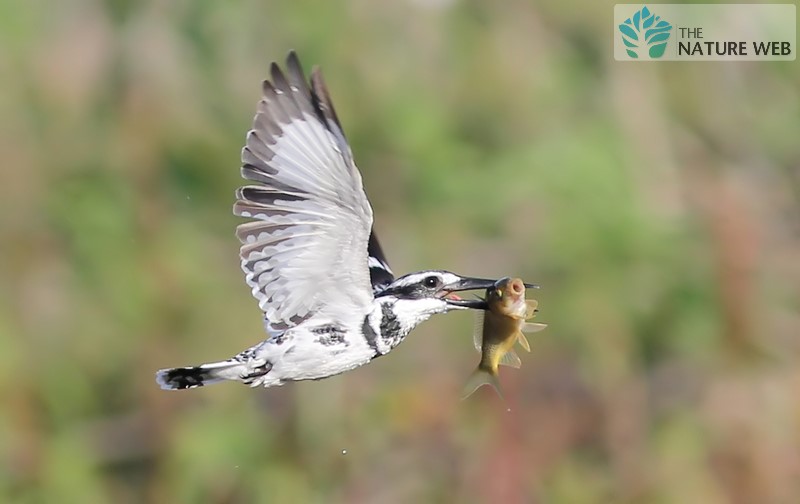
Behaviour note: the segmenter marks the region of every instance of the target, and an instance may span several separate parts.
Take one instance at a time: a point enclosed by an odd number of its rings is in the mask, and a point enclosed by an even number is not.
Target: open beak
[[[443,287],[441,291],[444,299],[448,304],[454,307],[487,310],[488,306],[487,302],[483,298],[463,299],[453,293],[457,292],[471,290],[484,290],[496,287],[498,283],[505,279],[493,280],[477,278],[464,277],[458,281]],[[525,287],[539,289],[539,285],[527,283],[523,283]]]
[[[484,299],[474,298],[476,299],[463,299],[453,293],[457,292],[471,290],[484,290],[494,287],[496,280],[464,277],[456,282],[443,286],[442,290],[443,296],[446,302],[453,307],[477,309],[485,310],[488,309],[488,305]]]

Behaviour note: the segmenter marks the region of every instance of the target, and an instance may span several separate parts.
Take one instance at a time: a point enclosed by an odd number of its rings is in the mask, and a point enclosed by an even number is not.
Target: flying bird
[[[495,280],[460,276],[444,270],[421,271],[395,278],[373,230],[373,213],[363,188],[361,177],[319,69],[314,67],[308,82],[295,52],[288,53],[285,72],[274,62],[270,68],[271,79],[263,82],[263,94],[242,152],[242,178],[257,183],[238,188],[233,213],[251,220],[238,226],[236,234],[241,242],[240,257],[245,279],[264,314],[266,339],[227,360],[157,371],[156,381],[164,390],[187,389],[228,380],[255,386],[271,387],[294,381],[325,378],[356,368],[392,351],[417,325],[432,315],[456,309],[487,309],[483,299],[460,299],[454,292],[493,287]]]

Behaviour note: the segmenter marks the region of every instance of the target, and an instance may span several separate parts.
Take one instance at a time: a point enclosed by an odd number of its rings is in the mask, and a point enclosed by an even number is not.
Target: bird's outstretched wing
[[[287,59],[287,75],[274,62],[271,67],[271,80],[264,81],[262,98],[242,153],[242,177],[261,184],[238,189],[233,213],[256,220],[238,226],[237,235],[242,243],[240,254],[247,282],[272,328],[282,330],[295,325],[328,306],[361,310],[372,302],[368,247],[372,224],[372,211],[362,186],[362,180],[337,117],[319,69],[315,68],[308,83],[295,53],[291,52]]]

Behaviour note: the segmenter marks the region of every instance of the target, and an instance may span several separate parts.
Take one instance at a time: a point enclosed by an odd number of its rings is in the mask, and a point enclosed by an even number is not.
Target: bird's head
[[[394,301],[396,307],[413,315],[418,315],[424,319],[433,314],[445,312],[454,309],[487,309],[487,303],[482,299],[462,299],[454,293],[469,290],[485,290],[494,286],[495,280],[467,277],[463,277],[447,271],[439,270],[430,270],[408,274],[396,279],[385,289],[378,293],[375,297]]]

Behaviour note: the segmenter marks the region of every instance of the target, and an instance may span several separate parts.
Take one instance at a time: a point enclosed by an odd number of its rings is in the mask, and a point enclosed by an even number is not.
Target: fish
[[[525,322],[537,313],[538,301],[525,299],[526,285],[521,279],[507,277],[497,281],[486,293],[487,309],[479,314],[474,335],[475,348],[481,352],[481,359],[477,367],[467,381],[463,390],[462,399],[466,399],[483,385],[491,385],[502,399],[503,395],[498,378],[499,364],[517,368],[521,367],[521,360],[513,348],[518,342],[526,351],[530,352],[530,345],[523,332],[533,333],[543,330],[547,324]]]

